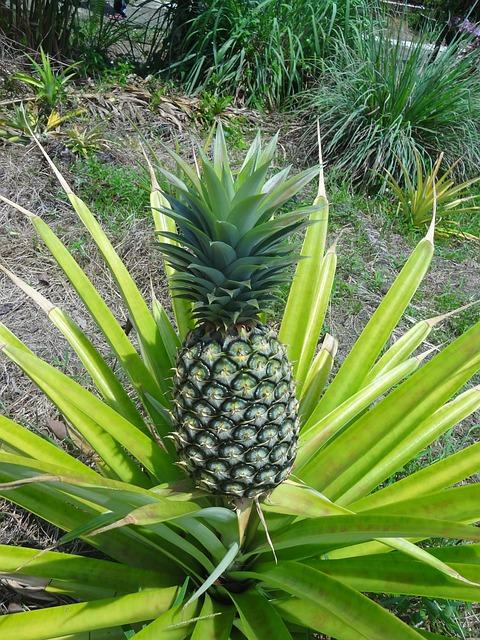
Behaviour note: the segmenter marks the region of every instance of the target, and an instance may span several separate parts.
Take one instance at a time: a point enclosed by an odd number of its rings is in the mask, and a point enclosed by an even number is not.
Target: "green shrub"
[[[457,177],[468,177],[480,164],[480,80],[476,67],[476,53],[459,56],[462,43],[453,43],[432,60],[432,45],[434,35],[425,34],[413,43],[403,42],[399,32],[393,40],[391,35],[372,28],[356,32],[353,47],[339,39],[336,57],[324,65],[317,86],[300,95],[295,102],[295,118],[300,113],[306,121],[305,147],[315,150],[316,120],[320,121],[327,160],[334,166],[368,186],[380,183],[378,175],[386,169],[397,179],[400,175],[397,157],[401,160],[409,175],[414,175],[416,169],[415,148],[419,151],[423,159],[436,158],[442,151],[449,166],[460,156],[461,161],[454,170]]]
[[[262,107],[278,107],[286,97],[293,95],[311,81],[316,62],[323,58],[331,49],[331,41],[337,31],[346,33],[358,13],[362,14],[364,2],[357,0],[344,0],[337,2],[330,0],[300,0],[291,4],[278,0],[214,0],[203,5],[197,17],[192,19],[188,29],[181,34],[181,40],[171,61],[170,73],[181,80],[189,93],[201,89],[227,96],[233,95],[241,102]]]
[[[22,82],[32,89],[35,95],[35,100],[40,107],[49,110],[59,106],[59,103],[65,98],[67,85],[71,84],[71,80],[76,74],[75,68],[81,63],[72,64],[60,71],[55,69],[52,64],[49,54],[40,47],[40,63],[28,56],[32,69],[32,73],[30,74],[19,72],[15,73],[13,78]]]
[[[113,67],[129,66],[138,73],[145,74],[158,71],[164,68],[170,47],[170,40],[182,13],[181,3],[173,2],[150,5],[147,12],[143,3],[129,8],[127,18],[119,21],[106,19],[104,10],[105,4],[102,0],[92,0],[88,8],[88,15],[79,16],[71,40],[71,44],[76,56],[83,61],[83,69],[90,74],[103,73]]]
[[[470,20],[480,20],[480,8],[478,0],[427,0],[426,4],[428,9],[431,9],[439,19],[446,20],[450,17],[459,16],[464,17],[468,16]]]

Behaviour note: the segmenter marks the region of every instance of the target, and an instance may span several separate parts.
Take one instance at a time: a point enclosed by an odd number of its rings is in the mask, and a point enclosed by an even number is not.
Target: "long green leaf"
[[[370,637],[359,633],[358,630],[351,626],[343,616],[335,615],[328,608],[321,606],[318,602],[314,603],[310,601],[296,597],[289,597],[291,598],[273,601],[273,604],[284,619],[302,628],[306,627],[310,629],[340,640],[370,640]]]
[[[316,210],[309,218],[317,223],[308,227],[302,248],[301,255],[304,259],[300,260],[297,266],[295,276],[292,283],[279,333],[279,339],[286,345],[289,358],[293,363],[297,362],[300,356],[312,306],[312,292],[316,291],[316,284],[318,280],[323,259],[328,217],[328,204],[324,193],[319,196]]]
[[[276,610],[270,603],[267,597],[255,588],[240,593],[229,593],[230,597],[235,605],[242,621],[242,629],[249,640],[263,640],[267,638],[274,638],[280,640],[291,640],[291,636],[284,622]]]
[[[112,435],[108,433],[94,417],[95,405],[101,410],[103,407],[110,412],[110,430],[118,424],[123,422],[130,425],[130,430],[146,439],[142,433],[118,414],[67,376],[36,357],[16,348],[5,345],[1,351],[22,368],[29,376],[44,392],[89,443],[104,462],[103,470],[109,475],[129,482],[133,481],[141,486],[149,485],[148,479]],[[75,400],[74,405],[69,399]],[[83,405],[83,409],[77,405]],[[151,446],[152,441],[148,439]]]
[[[338,341],[328,334],[326,334],[321,347],[314,359],[307,374],[304,385],[300,391],[300,403],[299,412],[301,416],[301,422],[305,425],[317,405],[325,386],[331,371],[338,346]]]
[[[430,264],[433,254],[433,227],[426,237],[418,244],[387,294],[371,318],[341,367],[335,378],[330,385],[320,403],[321,411],[319,418],[328,414],[359,389],[377,357],[406,308],[423,278]]]
[[[462,582],[468,582],[468,579],[461,574],[457,572],[448,565],[429,553],[424,549],[418,546],[412,541],[401,538],[390,538],[377,538],[377,542],[383,543],[383,544],[426,565],[449,577]]]
[[[145,487],[146,481],[144,475],[125,451],[123,447],[140,461],[150,473],[162,480],[168,480],[180,474],[174,467],[168,454],[142,432],[104,403],[60,371],[37,358],[13,347],[5,346],[2,351],[19,365],[55,403],[116,473],[129,483],[134,478],[138,484]],[[94,437],[95,445],[90,441]],[[84,432],[88,428],[88,436]]]
[[[448,545],[441,547],[435,547],[430,550],[430,553],[445,562],[456,564],[480,565],[480,544],[457,545]]]
[[[363,385],[367,384],[377,377],[398,364],[411,355],[414,351],[428,336],[435,325],[450,315],[449,313],[439,316],[418,322],[397,340],[394,343],[385,353],[372,368],[364,380]]]
[[[473,375],[480,365],[477,353],[480,336],[480,321],[448,346],[376,405],[339,436],[306,467],[300,475],[303,480],[335,499],[345,493],[369,471],[373,464],[380,460],[420,422],[426,419],[456,392]],[[366,494],[359,492],[352,492],[349,496],[350,503]]]
[[[158,617],[135,635],[138,640],[175,640],[184,640],[190,637],[191,631],[198,619],[199,607],[198,603],[183,606],[179,605],[173,607]]]
[[[174,329],[168,317],[166,310],[157,298],[153,296],[152,305],[152,309],[154,317],[166,348],[170,359],[172,369],[173,369],[175,362],[177,351],[180,347],[181,344],[179,338]]]
[[[448,487],[467,478],[476,473],[480,467],[480,442],[466,448],[425,468],[362,499],[351,504],[349,508],[360,511],[364,509],[411,498]]]
[[[0,269],[20,288],[42,308],[56,327],[60,330],[71,345],[83,363],[106,402],[121,415],[134,424],[145,433],[151,435],[147,427],[132,401],[118,380],[99,353],[71,317],[53,304],[37,291],[12,273],[0,265]]]
[[[109,344],[115,353],[136,390],[148,410],[153,411],[145,397],[145,392],[161,400],[164,405],[168,404],[164,397],[164,393],[155,381],[136,351],[122,328],[93,285],[67,249],[43,220],[29,211],[0,195],[0,199],[28,216],[32,224],[75,289]],[[162,435],[166,435],[171,427],[153,410],[157,425]]]
[[[170,204],[161,191],[156,178],[153,168],[148,161],[151,178],[152,190],[151,188],[150,199],[151,209],[156,231],[162,234],[165,232],[176,233],[176,226],[174,220],[162,212],[164,208],[170,208]],[[177,297],[172,297],[171,300],[180,338],[183,340],[192,326],[191,305],[189,301],[183,300]],[[175,271],[164,260],[165,271],[169,279]],[[168,243],[174,243],[174,241],[164,237],[163,240]],[[165,342],[166,347],[170,342]]]
[[[334,548],[378,538],[412,538],[445,537],[469,540],[480,540],[480,532],[477,528],[449,521],[435,520],[428,518],[379,514],[360,514],[314,518],[293,523],[287,528],[278,532],[272,532],[271,536],[273,545],[279,557],[306,557],[322,553],[322,549],[328,547]],[[270,549],[269,543],[262,540],[251,546],[243,557],[248,557],[257,553],[268,553]]]
[[[454,580],[429,567],[424,564],[395,553],[372,556],[334,560],[311,561],[311,566],[336,578],[355,589],[367,592],[404,594],[435,598],[444,598],[472,602],[476,602],[480,597],[480,587]],[[480,580],[480,567],[463,564],[452,565],[452,569],[460,572],[471,581],[478,584]]]
[[[206,593],[205,595],[203,605],[199,615],[199,619],[191,636],[191,640],[228,640],[232,627],[235,612],[233,607],[229,607],[211,599]]]
[[[390,449],[379,463],[371,468],[355,486],[354,491],[367,493],[369,487],[376,486],[389,477],[400,467],[404,465],[438,437],[475,411],[480,407],[480,386],[463,392],[452,401],[444,405],[433,414],[404,436],[400,443]],[[342,499],[346,501],[350,498],[348,492]]]
[[[270,495],[263,500],[262,505],[262,510],[269,512],[300,516],[307,518],[313,518],[322,516],[341,515],[351,513],[343,507],[338,506],[320,493],[306,485],[297,484],[287,480],[275,488]]]
[[[198,509],[196,513],[191,516],[178,517],[175,522],[175,526],[180,527],[187,534],[195,538],[201,546],[207,550],[215,562],[220,563],[227,552],[227,548],[224,541],[219,538],[218,533],[212,530],[207,516],[206,520],[208,526],[198,519],[202,511]]]
[[[417,640],[421,637],[415,630],[408,627],[381,607],[361,594],[326,574],[321,572],[306,565],[294,562],[285,562],[276,566],[270,564],[260,565],[256,571],[245,571],[246,575],[256,578],[272,587],[281,589],[294,596],[311,602],[327,609],[344,621],[354,629],[365,636],[370,640]]]
[[[163,343],[155,322],[142,296],[123,263],[113,248],[100,226],[90,212],[84,202],[68,189],[65,189],[69,199],[82,221],[96,243],[104,258],[121,293],[123,300],[129,311],[129,315],[138,337],[142,354],[149,370],[155,377],[156,381],[164,393],[168,396],[169,391],[168,380],[170,373],[170,364],[167,352]]]
[[[173,518],[198,510],[197,504],[183,500],[159,499],[154,493],[143,490],[135,486],[104,479],[92,485],[88,480],[55,474],[55,469],[45,463],[24,464],[22,458],[17,459],[13,456],[7,456],[4,462],[0,453],[0,477],[6,482],[0,490],[1,494],[56,525],[70,532],[61,538],[61,544],[80,536],[95,546],[102,548],[113,557],[126,558],[135,565],[151,567],[153,557],[160,555],[158,562],[164,566],[163,556],[170,558],[192,575],[201,576],[196,560],[210,571],[214,568],[211,562],[201,550],[165,525],[160,521]],[[148,528],[136,530],[122,526],[130,524],[149,524]],[[169,568],[174,576],[177,572],[175,568]],[[47,472],[38,477],[38,470]],[[148,560],[144,565],[146,547]],[[108,539],[112,544],[104,544]],[[118,521],[124,515],[124,520]]]
[[[187,602],[185,607],[194,602],[219,580],[222,575],[226,572],[238,553],[239,547],[238,543],[233,543],[219,563],[210,574],[206,580],[202,584],[192,595]]]
[[[107,627],[144,621],[156,618],[171,607],[178,588],[172,587],[164,589],[155,589],[89,603],[71,604],[20,613],[13,616],[0,616],[0,635],[3,640],[50,640],[58,636],[59,629],[65,634],[79,633]]]
[[[88,524],[73,530],[68,534],[62,537],[61,542],[65,543],[77,537],[88,535],[92,536],[121,527],[133,525],[140,526],[146,526],[170,520],[191,512],[197,510],[197,505],[184,502],[156,501],[155,503],[147,504],[131,510],[122,518],[121,516],[125,509],[118,509],[112,514],[108,514],[108,524],[103,525],[101,518],[90,521]],[[92,500],[95,498],[95,492],[93,491]],[[72,479],[69,484],[73,484]]]
[[[294,363],[294,375],[297,383],[301,388],[305,382],[310,367],[317,347],[318,341],[328,306],[336,268],[337,260],[334,244],[327,252],[322,261],[319,272],[314,293],[312,297],[312,305],[307,318],[307,324],[303,338],[303,343],[300,351],[298,355],[298,361]]]
[[[73,634],[64,635],[53,638],[50,640],[125,640],[125,626],[120,626],[118,627],[112,627],[105,629],[91,631],[81,632]]]
[[[320,454],[322,446],[342,430],[345,426],[386,392],[408,375],[418,368],[420,361],[415,358],[410,358],[376,379],[343,402],[327,416],[317,419],[317,408],[312,413],[304,426],[299,439],[299,450],[296,461],[296,471],[306,468],[301,474],[302,479],[308,480],[310,469],[316,469],[316,454]]]
[[[221,507],[207,507],[200,510],[196,513],[192,514],[192,518],[199,519],[216,532],[217,539],[219,539],[224,547],[224,549],[230,547],[234,542],[239,543],[239,532],[237,516],[235,512],[227,508]],[[183,520],[181,518],[178,523],[182,524]]]
[[[104,560],[63,553],[18,547],[14,547],[10,545],[0,545],[0,572],[21,575],[34,576],[65,583],[78,582],[87,585],[96,586],[101,585],[118,593],[130,593],[143,590],[162,587],[173,586],[169,575],[163,572],[138,568]]]
[[[480,520],[480,483],[473,483],[451,488],[434,493],[429,493],[418,497],[368,509],[363,509],[362,513],[374,513],[402,515],[413,515],[417,517],[427,517],[466,523],[473,523]]]
[[[12,483],[0,484],[0,488],[3,492],[17,489],[22,486],[29,484],[47,483],[58,487],[60,496],[69,497],[74,496],[84,501],[89,505],[98,507],[103,513],[98,519],[94,519],[74,529],[60,539],[62,544],[76,537],[99,534],[98,529],[107,530],[126,525],[147,525],[173,519],[199,510],[195,502],[164,497],[161,488],[154,492],[142,489],[137,486],[104,478],[76,477],[69,474],[69,470],[45,463],[30,463],[28,458],[0,454],[0,462],[2,470],[12,469],[11,475],[17,477]],[[109,526],[105,526],[103,516],[106,516]]]
[[[97,473],[78,459],[68,454],[62,449],[44,439],[0,414],[0,441],[2,442],[1,449],[6,449],[5,444],[15,452],[29,457],[65,468],[76,474],[84,474],[87,476],[99,477]]]
[[[99,507],[71,495],[67,496],[51,483],[38,483],[20,487],[14,490],[9,489],[0,492],[2,496],[50,522],[61,529],[68,531],[76,527],[80,527],[104,511],[104,507]],[[127,562],[135,566],[151,569],[153,558],[158,567],[172,575],[178,574],[176,558],[174,563],[167,560],[168,552],[164,548],[160,549],[158,544],[135,531],[130,528],[125,528],[95,537],[87,538],[87,542],[93,546],[100,549],[109,556],[121,562]],[[14,482],[18,481],[19,470],[10,465],[0,464],[0,479],[4,482]]]

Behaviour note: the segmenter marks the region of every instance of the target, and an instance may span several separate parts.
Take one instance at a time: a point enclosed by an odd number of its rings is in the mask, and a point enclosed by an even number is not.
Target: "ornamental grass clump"
[[[125,638],[291,640],[317,632],[337,639],[402,640],[445,637],[410,626],[376,603],[373,594],[402,594],[476,602],[480,596],[480,530],[472,525],[480,519],[480,484],[466,481],[480,468],[480,444],[473,445],[396,482],[395,473],[436,438],[480,407],[480,388],[463,388],[480,367],[480,321],[429,359],[416,352],[440,318],[419,321],[392,344],[388,341],[426,272],[433,254],[433,226],[418,244],[333,379],[330,374],[337,345],[332,335],[320,338],[336,264],[336,247],[325,248],[328,208],[321,171],[319,193],[313,205],[287,212],[281,206],[319,173],[317,168],[289,177],[289,167],[270,174],[276,139],[264,146],[257,136],[239,169],[231,169],[222,130],[217,128],[211,161],[201,149],[194,168],[171,151],[177,172],[152,167],[152,211],[171,291],[175,324],[155,297],[148,306],[97,221],[50,162],[73,207],[97,245],[127,309],[136,339],[127,335],[74,258],[41,217],[1,197],[29,219],[82,300],[122,369],[115,374],[73,318],[2,266],[2,270],[45,311],[79,355],[96,388],[95,394],[34,354],[5,325],[0,325],[0,352],[18,365],[47,395],[92,453],[90,465],[21,426],[11,417],[0,415],[0,494],[66,531],[53,551],[0,545],[0,576],[27,580],[73,599],[72,603],[0,617],[0,637],[4,640],[39,640]],[[304,241],[277,337],[266,315],[286,269],[297,261],[284,237],[304,228]],[[78,537],[99,551],[99,557],[84,557],[62,551],[60,546]],[[172,194],[159,190],[157,174],[171,183]]]
[[[436,55],[433,46],[437,34],[426,32],[409,42],[400,30],[383,30],[373,23],[360,29],[352,26],[352,37],[349,43],[338,37],[336,55],[324,63],[317,85],[296,96],[292,115],[297,121],[299,113],[305,121],[304,144],[315,150],[317,118],[321,123],[326,158],[330,165],[347,174],[354,181],[368,187],[385,187],[379,175],[387,169],[397,181],[401,176],[398,157],[410,176],[415,175],[416,165],[415,153],[419,152],[424,162],[443,152],[449,167],[460,157],[453,175],[458,179],[469,178],[480,162],[480,138],[478,126],[480,115],[480,85],[478,71],[478,53],[464,54],[465,40],[455,40]]]

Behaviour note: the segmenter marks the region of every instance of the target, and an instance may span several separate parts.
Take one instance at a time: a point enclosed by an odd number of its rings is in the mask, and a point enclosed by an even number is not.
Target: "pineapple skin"
[[[172,436],[182,465],[198,487],[212,493],[235,497],[256,498],[272,490],[289,476],[296,456],[299,428],[298,409],[291,365],[287,357],[285,348],[278,340],[274,331],[260,324],[233,326],[226,330],[212,329],[204,325],[190,331],[178,353],[173,384],[173,415],[174,429]]]

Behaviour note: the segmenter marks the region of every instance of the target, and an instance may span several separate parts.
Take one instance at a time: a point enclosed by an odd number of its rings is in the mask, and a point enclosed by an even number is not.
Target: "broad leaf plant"
[[[49,160],[76,213],[95,241],[127,309],[133,330],[128,336],[74,258],[41,217],[1,197],[27,217],[79,295],[122,369],[117,376],[73,319],[4,267],[2,271],[40,306],[78,354],[98,391],[93,393],[33,353],[8,327],[0,325],[0,353],[18,365],[51,400],[77,435],[91,447],[93,464],[88,464],[0,414],[0,495],[59,527],[65,533],[53,550],[0,545],[0,577],[34,580],[48,591],[71,596],[73,603],[1,616],[1,640],[96,640],[136,637],[140,640],[288,640],[313,637],[314,632],[340,640],[411,640],[444,636],[410,626],[376,602],[376,594],[400,594],[474,602],[480,600],[480,487],[471,477],[480,470],[480,443],[474,444],[398,480],[396,473],[433,441],[480,407],[480,387],[464,387],[480,367],[480,322],[431,356],[415,355],[439,318],[419,321],[393,342],[390,338],[428,269],[433,253],[433,224],[414,250],[334,377],[331,373],[336,350],[335,338],[321,333],[336,266],[336,247],[326,248],[328,205],[321,170],[290,178],[284,170],[251,197],[285,202],[297,193],[307,178],[320,175],[318,196],[306,212],[310,218],[279,332],[292,365],[300,417],[298,452],[291,476],[276,488],[254,499],[215,495],[196,487],[180,466],[172,439],[172,382],[177,350],[193,323],[190,303],[177,295],[172,298],[172,317],[155,297],[148,305],[96,220]],[[194,182],[211,181],[222,198],[232,185],[245,184],[258,168],[257,159],[273,153],[273,146],[263,153],[257,136],[241,169],[231,171],[223,136],[217,132],[211,164],[203,153],[193,169],[172,151],[178,169]],[[175,242],[176,223],[168,214],[170,203],[156,181],[166,169],[151,166],[153,223],[165,242]],[[78,537],[98,551],[87,557],[62,551],[62,545]],[[170,284],[175,274],[171,263],[165,265]],[[180,192],[186,184],[169,174]]]

